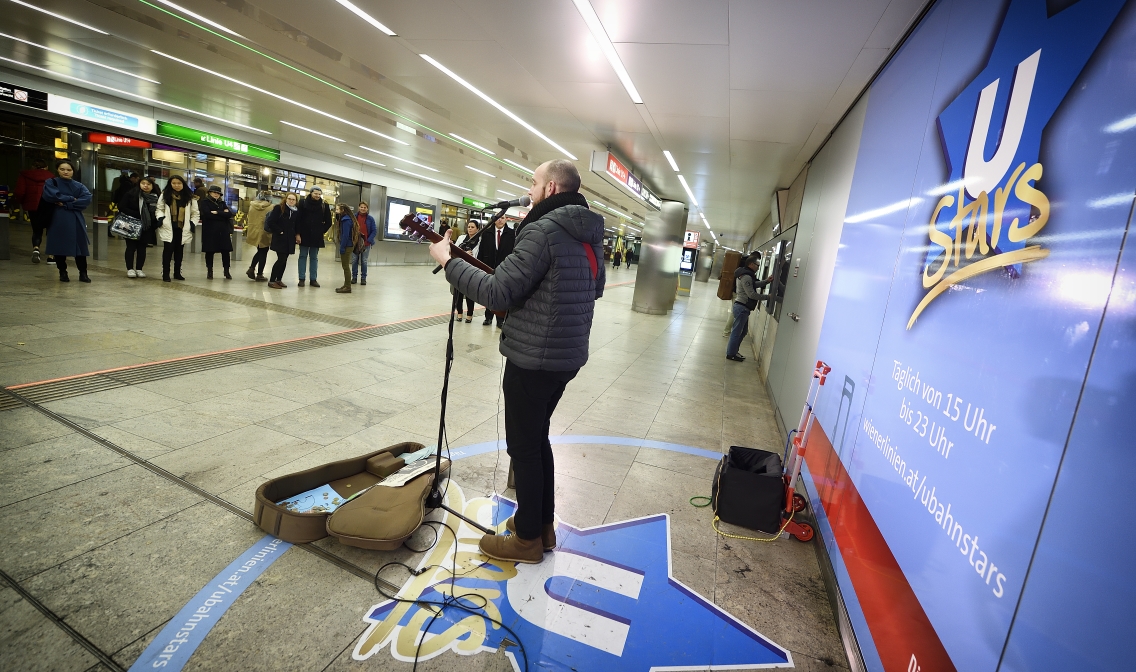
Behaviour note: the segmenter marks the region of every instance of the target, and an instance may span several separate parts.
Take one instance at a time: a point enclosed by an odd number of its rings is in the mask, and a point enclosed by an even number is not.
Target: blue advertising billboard
[[[1107,303],[1119,301],[1114,285],[1136,193],[1136,3],[1119,0],[1006,0],[942,0],[933,6],[869,90],[867,111],[817,356],[834,369],[816,410],[823,430],[809,447],[808,464],[821,530],[869,670],[997,670],[1003,665],[1016,615],[1028,598],[1027,581],[1054,498],[1064,460],[1080,436],[1113,429],[1079,427],[1091,363],[1099,350]],[[1136,403],[1131,379],[1103,382]],[[1130,356],[1133,325],[1130,311],[1126,328]]]

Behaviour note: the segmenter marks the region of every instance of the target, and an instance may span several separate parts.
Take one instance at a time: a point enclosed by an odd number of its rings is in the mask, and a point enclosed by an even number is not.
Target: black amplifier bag
[[[737,446],[731,446],[728,454],[722,458],[716,469],[712,490],[712,508],[722,521],[771,534],[779,532],[781,525],[781,513],[784,503],[784,485],[780,455],[762,450]]]

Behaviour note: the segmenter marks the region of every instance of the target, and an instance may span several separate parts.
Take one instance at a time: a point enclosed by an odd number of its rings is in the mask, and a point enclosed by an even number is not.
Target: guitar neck
[[[399,224],[403,229],[410,230],[433,243],[443,240],[443,236],[430,228],[422,225],[415,221],[409,221],[405,220]],[[451,257],[459,258],[487,273],[491,274],[495,271],[486,264],[474,257],[466,251],[460,248],[452,242],[449,243]]]

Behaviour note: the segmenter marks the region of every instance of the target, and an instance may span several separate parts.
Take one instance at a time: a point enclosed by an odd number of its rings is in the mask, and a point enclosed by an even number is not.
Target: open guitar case
[[[343,544],[373,550],[394,550],[421,525],[425,515],[425,503],[434,481],[434,469],[424,472],[398,487],[374,486],[406,465],[400,456],[425,448],[421,443],[405,442],[354,458],[329,463],[269,480],[258,488],[255,495],[254,522],[265,532],[290,543],[309,543],[330,535]],[[325,485],[343,500],[354,497],[329,512],[322,506],[313,511],[299,512],[291,510],[282,502]],[[442,479],[448,476],[450,461],[442,458]]]

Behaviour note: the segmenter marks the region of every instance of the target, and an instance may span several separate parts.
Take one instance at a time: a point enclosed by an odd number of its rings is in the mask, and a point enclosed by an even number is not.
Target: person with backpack
[[[48,162],[40,157],[32,161],[32,167],[19,173],[13,197],[31,223],[33,228],[32,241],[32,262],[36,264],[40,263],[41,257],[40,248],[45,228],[44,223],[36,216],[41,200],[42,193],[45,182],[54,176],[47,168]]]
[[[57,163],[57,176],[44,182],[39,210],[43,216],[50,212],[50,220],[46,253],[56,261],[60,282],[69,282],[66,258],[72,256],[80,273],[79,280],[84,283],[92,282],[87,273],[87,258],[89,254],[89,244],[83,211],[92,203],[93,196],[86,186],[74,178],[74,167],[71,161],[65,159]]]
[[[757,290],[770,284],[772,276],[760,282],[756,281],[756,271],[760,262],[760,253],[756,252],[746,258],[745,262],[734,272],[736,297],[732,306],[734,321],[727,347],[726,359],[742,363],[746,358],[738,353],[742,340],[748,332],[748,321],[750,314],[767,295],[758,294]]]
[[[351,260],[353,255],[365,246],[365,238],[359,234],[355,218],[349,207],[342,203],[336,205],[335,216],[337,224],[333,231],[333,239],[337,246],[344,275],[344,284],[336,289],[336,293],[351,293]]]
[[[362,201],[358,207],[356,215],[356,227],[360,236],[365,237],[365,244],[360,252],[352,253],[351,272],[351,283],[355,285],[357,278],[362,286],[367,284],[369,250],[376,243],[377,234],[377,226],[375,220],[369,213],[369,205]]]

